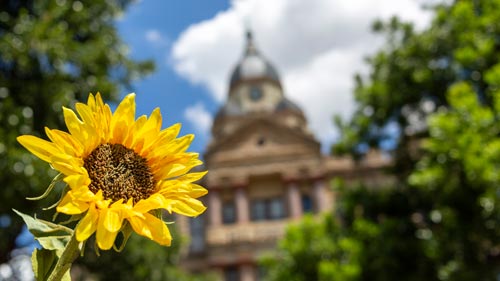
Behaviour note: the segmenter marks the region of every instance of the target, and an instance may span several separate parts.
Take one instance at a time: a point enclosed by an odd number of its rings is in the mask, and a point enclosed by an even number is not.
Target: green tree
[[[494,280],[499,273],[498,204],[498,179],[491,175],[497,172],[498,163],[494,161],[499,134],[497,128],[498,93],[500,82],[500,39],[500,0],[465,0],[451,2],[434,7],[435,16],[430,26],[423,31],[415,31],[411,24],[401,22],[395,18],[387,23],[375,23],[375,30],[387,33],[387,45],[369,61],[372,70],[368,78],[357,77],[357,87],[355,92],[358,108],[351,121],[347,123],[337,121],[343,131],[343,140],[333,151],[360,154],[359,145],[379,146],[388,137],[398,141],[394,154],[393,174],[398,178],[396,186],[412,204],[414,215],[405,219],[414,221],[417,228],[415,234],[423,240],[416,253],[423,252],[426,258],[433,262],[435,272],[431,278],[443,280]],[[391,123],[396,124],[400,130],[397,136],[384,134],[384,127]],[[407,238],[403,236],[395,239],[402,241]],[[488,179],[484,177],[484,172],[490,175]],[[388,201],[388,207],[395,202]]]
[[[325,232],[318,231],[315,237],[308,237],[304,229],[290,229],[280,247],[280,254],[270,260],[278,267],[269,269],[270,280],[286,280],[280,273],[289,270],[291,264],[313,270],[318,277],[327,269],[319,267],[324,261],[317,258],[303,259],[309,254],[308,243],[328,239],[326,252],[343,266],[358,268],[359,272],[351,276],[355,280],[496,280],[500,274],[500,187],[499,182],[500,122],[500,0],[460,0],[433,6],[434,18],[430,26],[423,30],[415,30],[412,25],[394,18],[385,23],[379,22],[374,24],[375,31],[386,34],[387,40],[382,50],[367,60],[372,70],[367,77],[356,76],[355,98],[358,106],[351,120],[345,122],[337,118],[336,122],[342,132],[341,141],[333,147],[333,153],[347,153],[360,158],[367,147],[383,147],[389,141],[395,141],[394,162],[391,173],[395,180],[394,185],[381,189],[351,187],[338,190],[341,196],[336,213],[339,218],[338,227]],[[332,280],[344,278],[342,269],[326,266]],[[357,250],[341,249],[337,246],[345,238],[350,239]],[[332,218],[315,226],[322,229],[324,224],[332,224]]]
[[[356,280],[362,270],[359,266],[360,250],[360,246],[358,241],[344,234],[344,230],[340,229],[338,224],[331,215],[326,215],[318,219],[308,215],[303,218],[299,223],[288,226],[285,237],[279,242],[278,249],[278,253],[270,253],[261,260],[261,263],[265,268],[267,280],[284,280],[295,281],[318,280]]]
[[[423,144],[426,154],[420,161],[416,170],[409,179],[410,183],[433,195],[432,200],[432,207],[421,230],[429,233],[425,245],[429,257],[435,261],[438,268],[438,275],[441,280],[495,280],[500,274],[500,163],[500,89],[492,93],[491,102],[493,106],[481,105],[478,95],[470,83],[462,82],[451,87],[448,97],[450,109],[433,115],[429,121],[430,136]]]
[[[336,153],[344,153],[361,154],[360,144],[378,147],[383,141],[394,137],[394,132],[388,135],[385,129],[389,124],[397,125],[399,132],[397,137],[398,143],[395,154],[397,174],[404,177],[410,173],[419,155],[412,152],[415,144],[414,140],[427,135],[425,117],[448,104],[445,96],[449,86],[458,81],[466,81],[472,84],[483,102],[491,105],[491,94],[497,86],[486,81],[489,72],[498,67],[500,44],[498,39],[500,32],[500,0],[464,0],[453,1],[433,7],[434,17],[430,26],[423,31],[415,30],[412,24],[403,22],[395,17],[387,22],[376,22],[373,26],[376,33],[385,34],[387,39],[384,47],[368,60],[371,70],[367,77],[357,76],[354,94],[358,106],[349,123],[336,118],[336,122],[342,131],[342,140],[332,149]]]
[[[54,174],[47,165],[34,157],[16,142],[16,136],[23,134],[32,134],[44,137],[44,127],[65,129],[62,120],[62,105],[67,106],[85,99],[89,92],[101,92],[104,98],[113,101],[117,99],[120,89],[131,86],[132,79],[147,74],[153,70],[153,64],[149,61],[136,62],[127,57],[126,46],[119,37],[113,21],[129,4],[129,0],[58,1],[2,0],[0,4],[0,137],[0,182],[2,186],[0,194],[0,263],[7,261],[10,252],[15,246],[15,240],[21,230],[23,224],[20,218],[13,214],[12,207],[32,214],[42,209],[38,201],[26,201],[25,196],[39,195],[49,183]],[[48,212],[41,212],[37,216],[44,216]],[[51,204],[44,201],[44,207]]]
[[[380,190],[368,189],[362,186],[350,186],[338,185],[337,193],[342,195],[334,215],[327,214],[315,219],[309,217],[288,228],[285,237],[279,242],[277,253],[268,255],[261,261],[266,271],[266,280],[280,281],[291,280],[368,280],[382,281],[391,280],[436,280],[434,263],[427,256],[419,228],[422,218],[421,214],[415,211],[415,206],[423,199],[418,197],[423,195],[414,190],[387,188]],[[412,196],[407,196],[410,191]]]
[[[359,144],[380,145],[386,136],[383,128],[392,122],[399,127],[399,135],[389,137],[399,140],[394,154],[393,174],[399,179],[395,188],[406,191],[409,202],[420,197],[413,206],[415,212],[421,216],[417,232],[425,241],[422,245],[427,258],[434,262],[436,270],[435,278],[451,280],[492,280],[499,273],[498,260],[498,225],[492,223],[498,220],[498,180],[490,176],[488,181],[480,178],[483,173],[495,173],[497,164],[489,157],[495,157],[494,145],[500,136],[496,127],[497,94],[500,84],[500,24],[500,0],[465,0],[451,2],[434,7],[435,16],[429,28],[416,32],[410,24],[401,22],[395,18],[387,23],[375,23],[375,30],[387,33],[387,45],[369,61],[372,70],[369,77],[363,78],[357,77],[356,99],[358,103],[358,109],[349,123],[337,122],[342,129],[343,138],[340,144],[333,149],[337,152],[359,153]]]

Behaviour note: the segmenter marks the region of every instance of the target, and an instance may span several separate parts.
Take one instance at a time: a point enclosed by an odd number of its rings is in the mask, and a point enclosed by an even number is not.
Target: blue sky
[[[153,59],[156,64],[156,72],[142,79],[137,80],[134,84],[134,89],[136,93],[137,115],[145,114],[149,115],[154,108],[160,107],[164,118],[164,127],[179,122],[183,124],[182,134],[195,133],[196,137],[190,150],[202,152],[208,139],[207,135],[197,133],[194,125],[186,120],[184,116],[185,109],[196,101],[202,102],[211,112],[215,112],[217,105],[207,94],[207,90],[201,86],[193,84],[176,74],[170,63],[170,54],[173,41],[190,25],[213,17],[218,11],[227,9],[229,3],[225,0],[204,1],[190,0],[177,1],[145,0],[131,5],[122,18],[117,21],[117,26],[120,34],[130,49],[130,56],[136,59]]]
[[[374,53],[384,41],[370,32],[370,26],[375,19],[387,19],[394,14],[405,20],[414,22],[418,28],[428,26],[430,14],[420,9],[421,4],[437,0],[272,0],[214,0],[208,1],[196,0],[173,1],[143,0],[131,5],[117,23],[120,34],[130,49],[130,56],[139,59],[152,59],[156,62],[157,70],[154,74],[134,83],[138,114],[149,114],[156,107],[161,107],[165,126],[179,122],[183,124],[182,134],[194,133],[196,137],[190,150],[202,153],[210,137],[210,128],[213,116],[226,98],[228,79],[243,50],[245,27],[251,27],[258,49],[277,69],[284,87],[285,95],[302,108],[309,122],[310,129],[322,144],[323,151],[327,152],[329,147],[339,136],[332,123],[332,115],[339,115],[345,119],[349,118],[355,107],[352,95],[354,73],[366,74],[369,70],[363,61],[366,56]]]

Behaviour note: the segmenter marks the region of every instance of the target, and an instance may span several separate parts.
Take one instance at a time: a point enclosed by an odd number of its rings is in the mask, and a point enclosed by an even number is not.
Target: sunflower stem
[[[79,243],[76,239],[76,232],[74,232],[69,241],[64,249],[53,270],[46,281],[57,281],[62,280],[63,277],[70,268],[75,259],[78,257],[80,251],[79,247]]]

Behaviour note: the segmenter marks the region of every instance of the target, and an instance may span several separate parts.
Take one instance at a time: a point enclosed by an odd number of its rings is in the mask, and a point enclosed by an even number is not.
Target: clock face
[[[261,88],[256,86],[252,86],[250,90],[250,99],[254,101],[257,101],[261,99],[263,95],[262,92]]]

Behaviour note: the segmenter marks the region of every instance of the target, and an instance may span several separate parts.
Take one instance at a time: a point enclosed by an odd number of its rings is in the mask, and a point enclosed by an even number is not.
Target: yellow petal
[[[208,171],[204,171],[202,172],[195,172],[186,174],[178,178],[177,180],[191,183],[192,182],[199,180],[204,176],[206,175]]]
[[[89,103],[89,106],[96,115],[96,119],[97,125],[100,129],[100,142],[102,143],[109,142],[111,139],[110,129],[109,131],[112,113],[108,105],[104,103],[99,92],[95,95],[95,105]]]
[[[124,146],[133,148],[137,153],[137,150],[134,144],[139,136],[141,135],[138,132],[140,127],[141,127],[147,122],[147,118],[145,115],[141,115],[135,122],[133,128],[129,131],[134,132],[129,134],[125,138],[122,143]]]
[[[190,185],[191,189],[188,193],[188,197],[189,196],[193,198],[197,198],[206,195],[208,192],[208,190],[201,186],[196,184],[192,184]]]
[[[189,147],[194,138],[194,134],[189,134],[171,141],[169,144],[164,145],[164,147],[160,147],[157,149],[164,150],[170,154],[182,153],[186,151]]]
[[[25,135],[17,137],[18,142],[22,145],[29,151],[42,160],[51,163],[51,156],[62,152],[57,148],[57,146],[52,143],[37,137],[29,135]]]
[[[94,204],[92,204],[92,205],[88,210],[86,214],[83,219],[81,219],[76,228],[76,239],[79,241],[84,241],[86,240],[96,231],[97,227],[98,217],[98,213],[96,209]]]
[[[88,105],[81,103],[76,103],[75,106],[76,109],[84,124],[94,127],[95,129],[96,121],[93,113]]]
[[[170,170],[165,176],[164,178],[172,178],[180,176],[188,172],[193,168],[202,164],[204,163],[201,160],[197,159],[191,159],[188,163],[184,164],[173,164]]]
[[[65,152],[67,154],[78,157],[82,157],[83,151],[83,145],[79,141],[75,139],[69,134],[63,131],[58,130],[54,129],[55,130],[50,130],[49,128],[45,127],[46,134],[53,143],[58,146],[60,150]]]
[[[147,122],[144,126],[143,130],[145,131],[154,130],[159,132],[161,128],[162,122],[162,117],[161,113],[160,108],[155,108],[151,114]]]
[[[172,140],[176,138],[180,131],[181,127],[181,123],[177,123],[159,132],[157,138],[147,147],[145,146],[141,154],[148,159],[153,158],[161,158],[164,154],[159,150],[163,145],[167,146]]]
[[[120,210],[116,210],[110,208],[106,209],[104,209],[101,213],[102,218],[103,216],[103,225],[106,229],[107,230],[111,232],[115,232],[119,231],[122,225],[123,218]]]
[[[69,190],[58,205],[57,208],[57,212],[64,213],[70,215],[80,214],[86,211],[89,207],[89,203],[84,201],[76,200],[75,199],[74,194],[72,194],[72,190]]]
[[[198,159],[198,153],[185,153],[183,154],[179,154],[172,156],[168,156],[162,159],[157,159],[149,161],[151,169],[157,180],[160,180],[177,177],[181,176],[188,172],[194,167],[204,163]]]
[[[93,112],[94,110],[95,112],[96,106],[96,101],[92,93],[91,94],[90,92],[87,100],[87,104]]]
[[[111,118],[111,125],[110,129],[113,135],[111,140],[115,143],[122,143],[128,134],[128,130],[130,126],[134,124],[135,114],[135,94],[133,93],[126,96],[123,100],[118,106]]]
[[[162,118],[159,108],[156,108],[146,122],[137,127],[137,130],[135,134],[135,141],[132,146],[139,142],[144,142],[143,149],[148,149],[158,138],[159,133],[161,128]],[[142,155],[142,149],[137,152]]]
[[[173,140],[177,137],[181,129],[181,125],[180,123],[176,123],[165,129],[160,132],[159,137],[159,138],[156,144],[161,144],[168,143]]]
[[[176,203],[172,205],[171,210],[179,214],[194,217],[199,215],[204,212],[206,208],[201,201],[192,198],[186,197],[187,198],[182,198],[182,200],[179,199],[174,202]]]
[[[88,187],[91,181],[87,174],[82,175],[78,174],[79,175],[74,175],[68,176],[64,178],[64,182],[66,182],[70,187],[71,188],[75,190],[75,189],[79,189],[83,187]]]
[[[100,249],[106,250],[110,249],[113,245],[118,232],[119,231],[113,232],[108,230],[105,226],[105,216],[103,216],[103,211],[105,210],[101,210],[101,214],[99,215],[99,219],[97,224],[96,237],[96,242]]]
[[[150,211],[150,210],[159,209],[166,209],[172,204],[171,200],[167,200],[162,194],[156,193],[155,193],[148,198],[143,200],[141,200],[133,207],[134,211],[141,213],[146,213]]]
[[[105,143],[110,141],[112,136],[111,135],[110,124],[112,116],[111,110],[109,106],[106,103],[101,109],[101,111],[100,126],[102,130],[101,137],[101,143]]]
[[[52,155],[51,160],[52,165],[55,169],[59,171],[65,175],[70,176],[68,175],[86,174],[86,170],[83,166],[83,160],[80,158],[74,157],[70,155],[64,154],[55,154],[57,155]]]
[[[203,187],[199,185],[195,184],[182,182],[178,180],[168,180],[158,183],[158,193],[162,194],[170,198],[173,196],[188,196],[193,198],[197,198],[207,194],[208,191]]]
[[[70,134],[80,142],[80,143],[85,144],[87,143],[87,137],[82,127],[83,127],[83,123],[76,115],[72,110],[65,107],[63,107],[63,113],[66,125]]]
[[[150,239],[155,241],[161,245],[170,246],[172,238],[170,233],[167,227],[164,222],[149,213],[144,213],[144,218],[136,217],[137,216],[127,218],[135,232]]]

